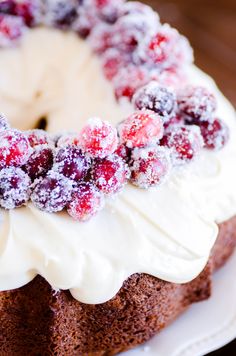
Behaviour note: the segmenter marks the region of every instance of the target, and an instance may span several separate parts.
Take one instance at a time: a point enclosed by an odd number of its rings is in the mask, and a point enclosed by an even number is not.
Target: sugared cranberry
[[[91,33],[89,37],[89,39],[91,46],[95,53],[99,54],[103,54],[106,50],[112,47],[113,47],[113,38],[114,32],[113,28],[109,25],[102,23],[97,25]]]
[[[168,120],[164,123],[164,128],[167,129],[171,126],[174,125],[184,125],[184,120],[182,116],[178,113],[174,113],[174,114],[170,116]]]
[[[164,122],[168,120],[170,116],[173,112],[176,106],[176,99],[174,93],[166,88],[165,87],[161,87],[158,83],[153,81],[147,85],[139,89],[135,94],[133,98],[133,103],[136,109],[148,109],[154,111],[162,117]]]
[[[78,15],[71,25],[71,29],[75,32],[79,34],[79,36],[83,38],[87,38],[95,27],[97,28],[99,21],[98,17],[97,17],[95,9],[90,8],[88,12],[88,10],[87,6],[82,5],[81,3],[77,9],[78,13]]]
[[[200,121],[207,119],[211,116],[216,109],[217,105],[216,100],[213,94],[207,89],[203,87],[187,86],[178,94],[178,104],[180,111],[186,115],[186,119],[189,123],[193,123],[195,124]]]
[[[74,219],[79,221],[83,221],[83,222],[88,220],[100,211],[104,205],[104,198],[102,193],[98,191],[96,187],[90,183],[82,183],[77,187],[72,196],[72,199],[68,207],[68,211],[69,215],[73,217]]]
[[[0,168],[11,166],[21,166],[25,164],[29,157],[32,151],[27,138],[24,134],[17,130],[9,129],[4,131],[0,131]]]
[[[121,190],[127,181],[129,177],[129,172],[128,168],[123,159],[116,155],[112,155],[103,159],[97,160],[94,164],[92,171],[92,178],[97,188],[105,194],[112,194],[117,192]]]
[[[67,146],[58,150],[55,157],[53,169],[67,177],[73,180],[78,181],[84,178],[87,174],[91,164],[90,158],[85,155],[80,148],[71,146]]]
[[[0,13],[11,14],[12,14],[14,10],[15,0],[1,0],[0,3]]]
[[[125,55],[117,49],[113,48],[111,48],[106,51],[102,57],[102,64],[103,70],[105,75],[108,80],[111,80],[116,76],[120,69],[128,64],[130,60],[130,57]]]
[[[64,209],[71,200],[72,193],[73,189],[73,182],[67,178],[60,174],[54,171],[49,171],[46,177],[36,180],[33,186],[33,191],[31,195],[31,199],[34,205],[39,209],[43,211],[50,212],[48,213],[58,212]]]
[[[40,21],[41,17],[41,10],[42,4],[40,7],[40,2],[37,0],[17,0],[19,1],[14,1],[14,5],[13,14],[23,19],[27,26],[31,26],[35,25]]]
[[[46,131],[38,129],[33,129],[35,130],[26,131],[25,134],[26,134],[31,147],[34,148],[38,146],[46,145],[52,147],[54,147],[54,141]]]
[[[135,92],[141,87],[149,82],[149,76],[147,71],[145,68],[136,66],[134,65],[129,65],[129,66],[122,68],[119,70],[117,75],[115,76],[113,81],[115,94],[117,100],[124,98],[131,100]]]
[[[171,149],[171,154],[172,160],[174,165],[180,165],[189,162],[195,158],[199,153],[203,146],[203,140],[201,135],[200,130],[197,126],[191,125],[193,126],[177,125],[172,125],[166,132],[164,136],[161,141],[161,144]]]
[[[0,131],[2,131],[6,130],[10,128],[10,126],[6,118],[3,114],[0,114]]]
[[[124,144],[120,144],[117,149],[114,153],[120,157],[125,161],[128,162],[130,158],[131,153],[131,149],[130,149]]]
[[[213,150],[219,150],[223,148],[228,141],[229,137],[229,129],[228,127],[222,120],[218,119],[213,119],[215,120],[206,121],[202,121],[199,125],[204,142],[206,148]]]
[[[89,120],[82,130],[80,136],[80,146],[82,149],[93,157],[103,158],[108,155],[113,153],[117,149],[118,141],[117,130],[110,125],[109,122],[103,121],[98,118],[94,118]]]
[[[0,170],[0,207],[7,209],[12,209],[20,207],[26,204],[29,199],[30,195],[30,189],[31,181],[29,177],[22,169],[15,167],[3,168],[5,169]]]
[[[114,23],[117,19],[121,13],[122,9],[122,5],[124,4],[124,0],[90,0],[92,6],[95,6],[97,14],[102,20],[107,22],[110,23]]]
[[[39,147],[37,146],[29,158],[27,162],[23,168],[25,172],[29,175],[33,182],[36,178],[44,177],[47,173],[52,167],[53,163],[53,152],[51,148],[45,147]]]
[[[158,140],[162,138],[163,134],[163,125],[161,117],[155,113],[151,111],[147,110],[141,110],[132,114],[119,125],[118,129],[121,143],[125,144],[128,148],[142,147],[158,142]]]
[[[19,17],[9,15],[1,14],[0,15],[0,47],[8,47],[12,45],[12,43],[19,39],[22,35],[25,30],[25,25],[23,19]]]
[[[44,8],[45,15],[43,19],[44,23],[47,25],[55,26],[61,28],[66,28],[70,27],[73,22],[77,17],[77,13],[78,1],[76,0],[46,0],[45,3],[45,10]]]
[[[64,134],[59,137],[57,141],[56,146],[59,147],[75,146],[79,146],[79,134],[75,133],[67,133],[69,134]]]
[[[163,147],[157,146],[151,146],[144,148],[138,149],[134,149],[131,156],[130,168],[131,172],[131,179],[132,183],[141,188],[145,189],[159,185],[165,180],[169,172],[171,167],[169,150]]]

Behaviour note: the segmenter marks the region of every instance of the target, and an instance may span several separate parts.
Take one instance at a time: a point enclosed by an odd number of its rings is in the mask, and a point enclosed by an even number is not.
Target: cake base
[[[207,299],[211,294],[212,273],[224,264],[232,253],[236,245],[236,216],[230,220],[220,225],[219,235],[210,259],[204,271],[192,282],[185,284],[175,284],[163,281],[145,274],[135,274],[126,281],[117,295],[108,302],[98,305],[86,305],[75,300],[68,291],[55,292],[43,278],[38,276],[26,286],[15,290],[0,293],[0,352],[1,356],[17,355],[21,356],[25,354],[31,355],[106,356],[114,355],[134,347],[148,340],[172,321],[192,303]]]

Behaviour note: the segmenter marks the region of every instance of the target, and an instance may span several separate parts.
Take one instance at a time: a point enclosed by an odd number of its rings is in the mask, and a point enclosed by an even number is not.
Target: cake
[[[87,355],[92,356],[115,355],[145,342],[171,322],[191,304],[208,298],[211,294],[212,274],[225,263],[233,252],[236,244],[236,193],[234,189],[236,150],[235,142],[236,126],[234,110],[209,77],[193,65],[191,48],[186,38],[166,24],[161,25],[157,14],[149,7],[137,2],[85,0],[59,0],[51,1],[5,0],[0,2],[0,111],[5,114],[0,117],[0,355]]]

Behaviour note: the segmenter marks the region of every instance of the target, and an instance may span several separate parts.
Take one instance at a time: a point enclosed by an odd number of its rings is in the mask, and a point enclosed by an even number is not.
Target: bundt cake
[[[236,245],[236,192],[234,188],[236,176],[236,126],[234,110],[209,77],[193,65],[193,54],[188,40],[167,24],[161,24],[157,13],[143,3],[118,0],[0,0],[0,134],[0,355],[50,355],[103,356],[115,355],[145,342],[171,322],[191,304],[211,297],[212,273],[224,264],[232,254]]]

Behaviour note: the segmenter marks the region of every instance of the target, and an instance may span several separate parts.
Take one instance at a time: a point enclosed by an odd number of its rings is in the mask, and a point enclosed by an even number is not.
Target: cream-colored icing
[[[87,223],[77,223],[65,213],[53,214],[42,213],[31,205],[8,212],[0,210],[0,290],[6,290],[22,286],[31,280],[38,274],[44,276],[54,289],[70,289],[73,296],[80,301],[88,303],[101,303],[113,297],[127,277],[136,272],[145,272],[168,281],[180,283],[190,281],[200,273],[208,260],[210,251],[217,237],[218,229],[215,222],[221,222],[236,214],[236,191],[234,187],[236,179],[236,127],[234,110],[218,90],[212,80],[198,69],[191,67],[189,73],[192,82],[199,83],[211,88],[216,94],[219,106],[218,113],[231,127],[231,140],[224,150],[216,153],[204,151],[196,161],[182,169],[174,170],[168,181],[162,186],[156,189],[144,190],[128,185],[122,193],[114,199],[109,199],[104,210]],[[38,29],[27,34],[19,48],[1,51],[0,60],[0,110],[10,117],[12,124],[23,129],[33,127],[39,117],[46,115],[49,120],[48,131],[53,132],[79,130],[89,116],[99,116],[115,124],[125,117],[132,108],[119,106],[114,100],[110,84],[104,79],[98,59],[93,56],[87,43],[80,40],[73,34],[64,34],[56,30]]]

